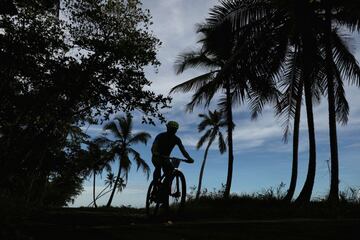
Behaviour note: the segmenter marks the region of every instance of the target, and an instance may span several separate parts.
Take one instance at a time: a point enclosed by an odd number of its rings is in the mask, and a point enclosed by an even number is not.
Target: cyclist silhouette
[[[169,121],[166,125],[167,131],[161,133],[157,135],[154,141],[151,149],[152,153],[152,162],[155,168],[153,175],[153,180],[158,181],[161,176],[161,169],[167,177],[171,173],[174,168],[169,159],[171,153],[174,147],[177,145],[183,155],[189,162],[189,163],[193,163],[194,161],[187,152],[184,147],[179,137],[176,136],[176,133],[179,127],[178,123],[174,121]]]

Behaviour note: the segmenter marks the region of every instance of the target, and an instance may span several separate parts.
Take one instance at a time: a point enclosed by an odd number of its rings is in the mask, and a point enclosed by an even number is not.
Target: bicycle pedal
[[[181,196],[180,192],[176,192],[178,193],[170,194],[170,196],[177,198]]]

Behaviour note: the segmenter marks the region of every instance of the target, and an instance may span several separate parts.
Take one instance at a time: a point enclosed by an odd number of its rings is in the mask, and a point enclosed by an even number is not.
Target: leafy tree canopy
[[[63,196],[68,201],[69,195],[78,193],[81,180],[87,167],[84,162],[82,145],[86,138],[79,127],[86,122],[102,122],[117,112],[142,111],[145,122],[153,123],[154,118],[162,118],[160,109],[168,106],[170,99],[146,89],[151,83],[145,76],[144,67],[151,65],[156,69],[159,65],[156,55],[160,42],[149,30],[151,23],[150,13],[142,9],[140,1],[130,1],[110,0],[104,1],[94,0],[62,1],[60,14],[49,11],[57,6],[57,1],[47,5],[41,0],[22,1],[15,1],[17,13],[13,15],[6,12],[1,13],[0,56],[0,184],[3,189],[1,197],[17,194],[26,202],[48,202],[52,197],[45,196],[48,188],[62,186],[59,181],[73,187]],[[57,203],[65,202],[58,198]],[[40,191],[44,196],[39,196]]]

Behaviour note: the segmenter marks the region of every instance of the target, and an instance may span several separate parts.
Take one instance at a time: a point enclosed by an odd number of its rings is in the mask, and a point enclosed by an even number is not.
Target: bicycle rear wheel
[[[152,181],[149,186],[147,193],[146,202],[146,213],[148,217],[151,217],[156,216],[159,208],[159,204],[160,204],[158,200],[157,194],[154,194],[155,185],[154,181]]]
[[[182,172],[178,171],[175,171],[172,177],[170,182],[169,195],[168,194],[169,199],[168,203],[170,208],[173,212],[177,213],[181,212],[184,207],[186,198],[186,183],[185,178]]]

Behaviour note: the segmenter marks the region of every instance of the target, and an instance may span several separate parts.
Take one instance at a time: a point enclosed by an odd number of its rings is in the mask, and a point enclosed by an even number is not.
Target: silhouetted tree
[[[314,130],[312,105],[314,100],[320,100],[319,91],[324,91],[329,84],[324,82],[325,76],[330,74],[330,63],[329,58],[325,61],[324,56],[330,56],[330,48],[324,45],[324,36],[326,41],[330,41],[331,24],[328,17],[327,29],[324,23],[326,18],[323,14],[332,12],[339,17],[339,23],[343,24],[353,29],[358,29],[358,15],[354,15],[359,4],[353,4],[353,9],[341,7],[336,10],[328,11],[321,5],[321,1],[265,1],[239,1],[224,1],[222,5],[217,9],[217,13],[212,16],[216,22],[231,20],[235,29],[240,33],[245,32],[250,37],[258,35],[268,36],[269,31],[272,32],[271,39],[275,39],[278,43],[280,51],[274,57],[284,56],[278,59],[281,64],[286,58],[286,51],[290,50],[295,48],[300,54],[301,67],[303,83],[305,91],[305,103],[307,111],[310,149],[309,164],[309,169],[305,184],[298,198],[298,202],[308,202],[310,199],[315,177],[316,161],[316,155],[315,134]],[[344,97],[341,83],[338,83],[335,97],[337,104],[339,119],[346,117],[348,112],[346,100]],[[345,68],[338,65],[336,70],[343,74]],[[357,69],[352,64],[350,70]],[[324,35],[324,29],[326,29],[328,33]],[[342,1],[336,1],[338,5]],[[351,3],[346,1],[345,5]],[[343,14],[348,11],[350,14]],[[323,50],[327,49],[328,54]],[[322,66],[327,66],[327,70]],[[335,134],[331,137],[335,139]],[[330,102],[329,107],[332,108]]]
[[[305,92],[305,102],[307,113],[310,152],[309,157],[309,170],[303,190],[300,194],[299,200],[303,202],[309,201],[310,199],[315,177],[316,161],[316,153],[315,134],[313,120],[313,97],[312,90],[316,82],[313,80],[315,65],[318,61],[320,53],[316,47],[316,32],[314,29],[315,18],[313,8],[313,4],[303,1],[261,1],[227,1],[216,11],[220,12],[213,18],[217,21],[229,19],[231,20],[235,29],[240,33],[247,34],[250,39],[256,36],[263,41],[270,39],[276,44],[278,52],[273,55],[274,60],[272,61],[273,65],[270,65],[271,69],[275,70],[272,74],[276,74],[284,60],[289,49],[298,44],[301,57],[302,74]],[[266,56],[269,53],[265,52]]]
[[[299,52],[295,49],[292,53],[290,53],[286,61],[286,66],[284,71],[284,75],[281,80],[280,87],[286,88],[284,92],[281,96],[277,105],[276,106],[276,114],[280,117],[283,122],[284,134],[283,139],[285,143],[288,141],[288,136],[291,130],[291,119],[294,118],[293,131],[293,151],[292,164],[291,179],[287,193],[284,198],[285,201],[289,202],[292,200],[296,187],[297,178],[298,170],[298,159],[299,137],[300,121],[303,91],[302,73],[301,69]]]
[[[343,88],[343,79],[348,79],[353,83],[360,85],[360,69],[356,60],[337,33],[333,28],[334,24],[347,27],[351,31],[360,30],[360,17],[358,13],[360,9],[360,3],[352,1],[322,0],[322,7],[325,13],[323,41],[324,41],[325,57],[326,64],[327,90],[329,118],[329,133],[331,157],[331,179],[329,199],[335,206],[338,202],[339,198],[339,167],[336,120],[346,125],[348,117],[349,109],[345,97],[345,92]]]
[[[203,162],[202,161],[199,177],[199,181],[196,195],[196,199],[198,199],[201,193],[202,180],[205,166],[207,158],[208,151],[214,140],[217,138],[220,152],[222,155],[226,150],[226,144],[222,133],[221,128],[226,126],[226,121],[223,120],[223,113],[219,112],[215,110],[214,112],[208,111],[208,115],[204,114],[198,114],[202,119],[198,126],[198,131],[201,132],[206,131],[199,140],[197,144],[197,149],[201,148],[205,142],[208,142],[205,150]]]
[[[146,144],[149,138],[152,137],[148,133],[144,132],[133,133],[133,124],[131,115],[127,115],[122,117],[115,117],[114,120],[108,123],[104,126],[104,130],[110,132],[113,136],[115,140],[111,140],[104,137],[102,141],[106,142],[109,146],[112,157],[113,160],[118,159],[119,166],[117,174],[112,191],[106,206],[110,208],[115,192],[119,185],[122,171],[126,179],[131,167],[131,158],[136,162],[137,169],[141,168],[145,174],[149,177],[150,168],[144,159],[142,159],[140,155],[132,146],[136,144],[141,143]]]
[[[232,104],[242,104],[246,101],[248,101],[252,114],[254,120],[261,112],[265,103],[274,100],[277,93],[272,77],[268,74],[273,74],[273,69],[267,65],[273,65],[272,60],[269,56],[273,56],[273,52],[277,51],[277,47],[261,46],[257,45],[256,40],[250,42],[241,35],[233,31],[232,24],[228,21],[218,21],[217,17],[223,8],[216,7],[210,11],[211,18],[207,19],[206,23],[198,27],[198,33],[202,34],[202,38],[198,42],[203,45],[200,51],[191,51],[180,56],[176,64],[177,73],[180,73],[189,68],[207,68],[211,71],[207,73],[187,81],[173,88],[171,92],[181,91],[186,92],[195,91],[192,100],[188,105],[190,112],[195,106],[204,103],[207,107],[217,92],[222,91],[226,94],[219,100],[219,105],[225,114],[228,125],[227,130],[228,148],[229,158],[227,180],[224,194],[225,198],[229,196],[231,187],[234,157],[233,156],[233,123]],[[269,41],[270,46],[273,41]],[[269,55],[264,55],[265,51]]]
[[[50,203],[50,198],[38,197],[45,193],[44,188],[53,193],[57,192],[49,189],[59,187],[54,181],[65,183],[65,176],[69,176],[69,180],[66,184],[74,183],[74,188],[79,190],[78,185],[84,179],[89,166],[85,163],[81,146],[84,142],[78,141],[69,143],[68,139],[73,126],[80,127],[86,122],[98,123],[108,119],[110,115],[119,112],[141,111],[146,122],[152,122],[153,117],[163,119],[158,109],[167,106],[170,99],[144,89],[151,84],[145,77],[144,67],[149,65],[156,68],[159,63],[156,58],[156,52],[159,42],[148,29],[151,17],[147,11],[142,10],[137,1],[130,5],[120,0],[108,1],[62,1],[68,18],[63,19],[55,18],[51,11],[46,10],[35,1],[16,1],[17,14],[11,17],[5,14],[1,16],[0,51],[0,130],[0,185],[2,189],[0,197],[8,199],[18,199],[19,204],[31,204]]]
[[[100,174],[106,169],[107,171],[111,171],[111,167],[109,163],[110,159],[110,154],[104,148],[103,144],[101,140],[102,139],[93,139],[95,140],[89,142],[88,145],[87,156],[87,160],[91,162],[91,171],[90,171],[93,178],[93,204],[95,208],[97,208],[96,199],[96,175]]]

